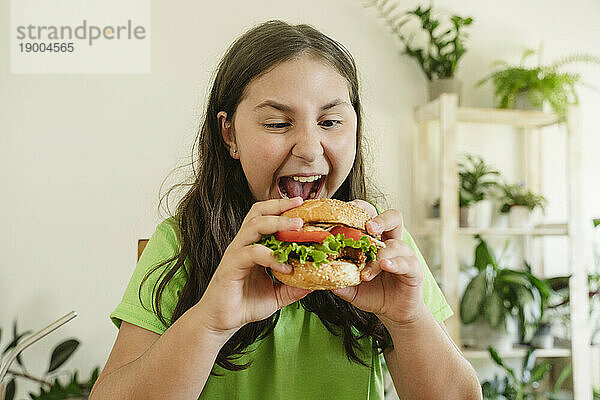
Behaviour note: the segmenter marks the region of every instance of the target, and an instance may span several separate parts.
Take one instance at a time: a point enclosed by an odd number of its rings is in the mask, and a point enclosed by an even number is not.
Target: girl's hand
[[[403,222],[402,215],[396,210],[388,210],[379,215],[372,205],[362,200],[353,200],[352,203],[366,210],[372,218],[366,225],[367,231],[371,234],[381,234],[386,247],[378,251],[377,261],[369,261],[361,274],[362,282],[357,286],[331,290],[337,295],[362,310],[376,314],[384,324],[405,325],[417,320],[426,310],[423,298],[422,288],[423,284],[423,273],[421,265],[411,248],[402,240]]]
[[[274,283],[263,267],[268,267],[283,273],[291,273],[291,268],[279,262],[272,254],[272,250],[262,245],[252,243],[259,241],[264,234],[272,234],[278,231],[300,230],[303,224],[302,219],[282,217],[278,215],[303,203],[301,197],[290,199],[279,199],[256,202],[246,216],[239,231],[226,250],[204,294],[198,303],[203,309],[209,329],[217,333],[232,334],[245,324],[267,318],[279,309],[306,296],[311,291]]]

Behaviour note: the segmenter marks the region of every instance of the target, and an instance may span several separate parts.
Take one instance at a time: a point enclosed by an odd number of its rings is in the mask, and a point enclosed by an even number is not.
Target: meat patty
[[[344,259],[349,260],[359,265],[366,262],[367,258],[366,254],[360,249],[356,248],[349,247],[345,247],[340,250],[338,254],[328,254],[327,259],[329,260]]]

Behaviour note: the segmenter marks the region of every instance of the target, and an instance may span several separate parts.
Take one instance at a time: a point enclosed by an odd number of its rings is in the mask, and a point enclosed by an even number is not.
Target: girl
[[[218,67],[198,141],[200,166],[193,184],[180,203],[175,215],[159,224],[137,265],[123,299],[110,317],[120,329],[111,354],[91,394],[91,399],[316,399],[383,399],[383,380],[379,354],[383,353],[399,396],[408,399],[481,399],[479,383],[473,370],[439,324],[452,313],[409,234],[403,228],[401,213],[392,209],[379,214],[369,202],[363,167],[361,111],[357,73],[352,56],[338,43],[309,26],[270,21],[249,30],[230,47]],[[364,271],[361,285],[332,291],[308,291],[276,283],[264,267],[287,273],[290,267],[278,263],[267,247],[255,244],[263,235],[302,227],[302,221],[279,216],[283,211],[298,206],[308,195],[299,181],[287,190],[303,196],[289,199],[281,194],[281,177],[322,176],[314,185],[319,196],[351,201],[367,210],[373,218],[366,228],[373,234],[382,233],[386,245]]]

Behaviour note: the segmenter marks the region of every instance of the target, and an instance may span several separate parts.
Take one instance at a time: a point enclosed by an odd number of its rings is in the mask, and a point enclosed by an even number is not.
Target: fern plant
[[[535,194],[529,190],[522,184],[505,184],[501,186],[503,193],[501,197],[502,205],[500,211],[502,213],[508,213],[511,207],[519,205],[526,206],[529,210],[533,210],[537,207],[540,207],[544,212],[547,201],[543,195]]]
[[[453,77],[459,61],[466,51],[464,40],[468,35],[460,29],[471,24],[474,20],[470,17],[464,18],[456,15],[450,16],[450,24],[444,24],[432,15],[432,6],[426,7],[419,6],[415,9],[405,12],[397,11],[398,4],[390,4],[390,0],[367,0],[364,6],[375,8],[381,17],[404,46],[404,53],[416,60],[429,81]],[[401,30],[404,25],[415,18],[420,21],[421,27],[428,37],[428,42],[422,49],[412,45],[414,34],[408,39]]]
[[[458,164],[460,188],[464,196],[468,198],[469,204],[478,202],[489,197],[498,186],[497,178],[500,176],[500,172],[485,163],[481,156],[465,154],[463,158]]]
[[[495,87],[494,97],[499,108],[514,108],[516,99],[520,95],[525,95],[534,106],[541,107],[546,100],[558,116],[560,122],[565,122],[567,118],[567,109],[569,104],[578,104],[578,98],[575,88],[575,84],[582,84],[580,73],[560,72],[559,70],[568,65],[577,63],[600,64],[600,58],[591,55],[577,54],[566,56],[549,65],[543,65],[538,60],[538,65],[530,68],[525,66],[526,61],[537,53],[533,50],[526,50],[523,55],[519,66],[512,66],[502,61],[498,61],[493,64],[501,68],[477,82],[478,87],[491,80]]]

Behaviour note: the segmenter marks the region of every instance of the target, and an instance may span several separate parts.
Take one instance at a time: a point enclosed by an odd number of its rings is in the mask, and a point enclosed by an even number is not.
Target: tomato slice
[[[324,239],[329,236],[332,236],[332,234],[326,231],[283,231],[281,232],[276,232],[275,235],[276,239],[283,241],[290,242],[310,242],[323,243]]]
[[[339,226],[339,225],[334,227],[328,232],[330,232],[334,235],[340,234],[340,233],[344,235],[345,238],[350,238],[356,241],[359,241],[362,236],[367,236],[368,238],[368,235],[357,229],[352,228],[344,226]],[[369,238],[369,242],[373,243],[373,241]]]

